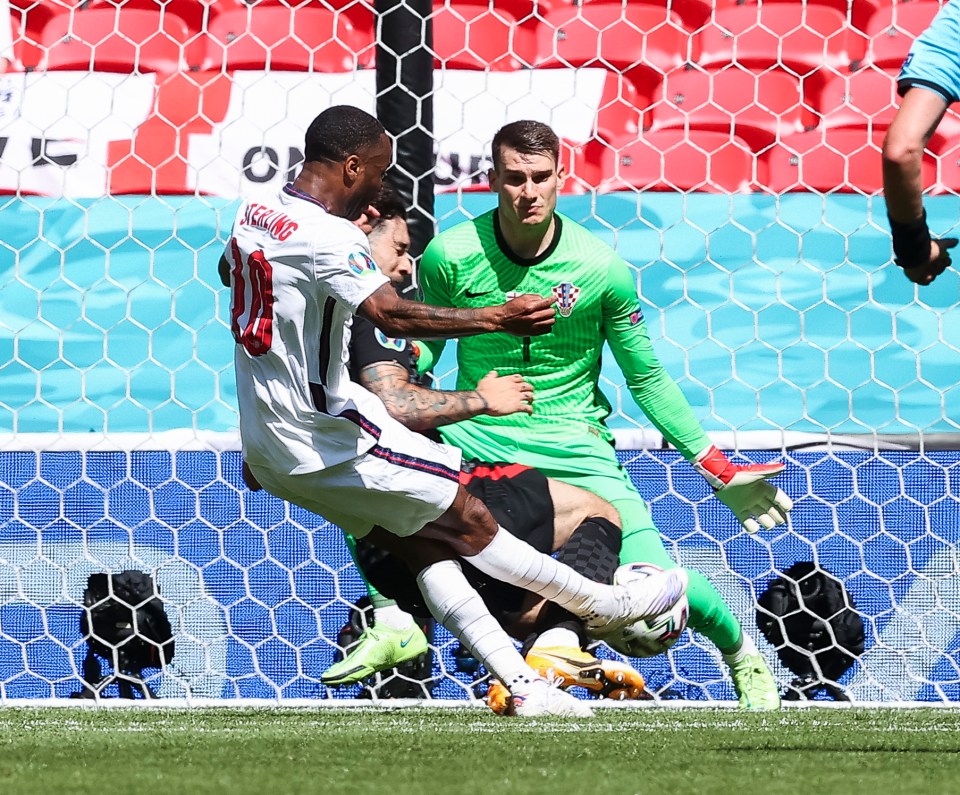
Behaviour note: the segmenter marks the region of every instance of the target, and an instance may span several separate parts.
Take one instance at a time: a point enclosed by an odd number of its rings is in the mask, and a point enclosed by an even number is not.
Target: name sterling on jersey
[[[251,203],[247,208],[243,217],[240,221],[240,225],[248,225],[257,227],[262,229],[279,241],[286,241],[298,228],[298,224],[281,211],[256,203]]]

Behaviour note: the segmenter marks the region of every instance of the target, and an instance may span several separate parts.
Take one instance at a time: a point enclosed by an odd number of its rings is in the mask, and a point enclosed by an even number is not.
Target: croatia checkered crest
[[[568,282],[564,282],[552,287],[552,293],[556,299],[561,317],[570,317],[581,290],[578,286]]]

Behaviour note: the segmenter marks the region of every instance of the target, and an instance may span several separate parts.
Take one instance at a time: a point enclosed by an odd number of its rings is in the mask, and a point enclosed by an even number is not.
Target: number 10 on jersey
[[[272,267],[261,250],[253,251],[244,262],[236,239],[231,239],[230,245],[233,259],[231,301],[231,330],[235,339],[252,356],[259,356],[268,352],[272,342],[273,308]],[[250,298],[249,307],[247,301],[248,285]]]

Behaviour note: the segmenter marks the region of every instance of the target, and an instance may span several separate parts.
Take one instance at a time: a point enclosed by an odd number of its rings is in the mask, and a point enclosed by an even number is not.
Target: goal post
[[[430,0],[376,0],[378,27],[376,77],[377,91],[376,112],[394,143],[394,164],[388,181],[407,203],[411,243],[410,251],[411,257],[418,257],[435,232],[434,185],[435,158],[434,154],[432,5]]]
[[[398,145],[398,169],[421,239],[494,206],[484,180],[493,132],[509,120],[536,117],[558,130],[569,177],[557,208],[608,242],[632,265],[654,347],[714,442],[748,460],[784,459],[788,469],[778,482],[796,502],[790,525],[748,537],[687,463],[655,432],[631,398],[611,354],[604,357],[601,378],[620,457],[678,562],[706,573],[755,638],[757,599],[772,579],[799,561],[814,561],[842,581],[864,622],[866,650],[839,682],[858,703],[947,704],[960,700],[960,584],[955,550],[960,532],[960,276],[950,268],[928,287],[916,288],[892,265],[876,135],[897,100],[859,88],[863,71],[893,79],[849,30],[866,31],[871,19],[847,14],[821,53],[786,27],[775,63],[716,61],[710,35],[752,13],[757,20],[736,32],[743,56],[757,31],[780,31],[761,6],[737,6],[732,17],[717,4],[599,4],[607,15],[567,3],[337,2],[247,4],[232,18],[216,3],[180,45],[183,67],[168,73],[148,67],[149,48],[136,51],[144,66],[126,75],[99,67],[43,68],[46,51],[33,11],[14,5],[14,50],[23,68],[0,75],[0,546],[0,702],[59,699],[80,691],[87,643],[81,631],[84,589],[91,574],[137,569],[153,576],[177,643],[172,664],[146,670],[146,681],[162,699],[297,702],[363,698],[363,688],[327,689],[319,679],[338,651],[338,638],[364,588],[336,527],[242,484],[227,297],[215,270],[240,197],[280,187],[300,165],[305,127],[322,107],[344,102],[381,114]],[[636,662],[658,699],[723,704],[734,696],[718,655],[689,631],[666,656]],[[484,687],[450,635],[438,628],[431,677],[405,690],[455,704]],[[929,155],[927,213],[935,237],[951,233],[959,210],[953,149],[937,138]],[[261,4],[332,26],[321,42],[300,26],[276,41],[256,32]],[[450,345],[434,371],[442,388],[455,385]],[[617,49],[623,24],[646,49],[634,57]],[[760,641],[782,684],[794,677]],[[834,125],[840,110],[865,124]],[[385,25],[397,13],[407,17],[402,31]],[[797,30],[819,30],[815,12]],[[434,41],[409,37],[432,28]],[[245,46],[256,40],[264,64]]]

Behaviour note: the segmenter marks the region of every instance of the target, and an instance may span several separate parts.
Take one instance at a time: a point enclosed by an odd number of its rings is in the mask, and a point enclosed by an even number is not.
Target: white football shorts
[[[458,448],[436,443],[410,430],[392,418],[379,400],[365,401],[363,420],[379,437],[376,445],[360,457],[317,472],[295,475],[280,473],[259,465],[250,468],[263,487],[273,495],[319,515],[357,538],[363,537],[375,526],[380,526],[399,537],[410,536],[440,516],[450,507],[458,492],[462,453]]]

